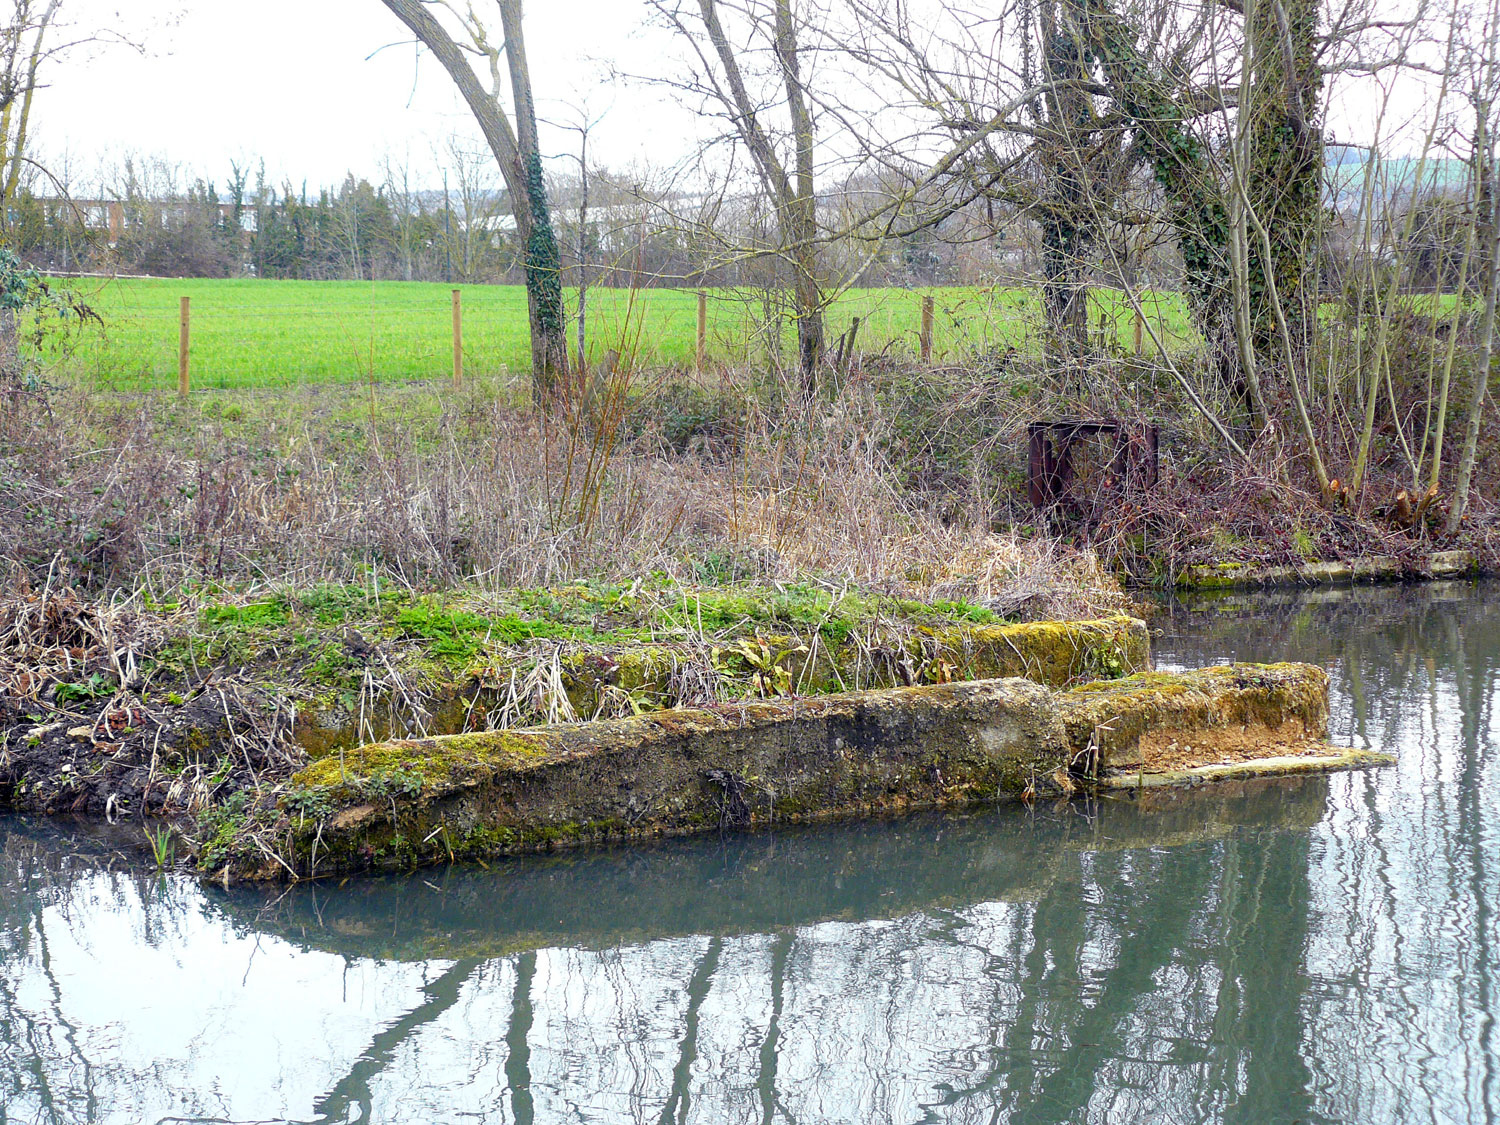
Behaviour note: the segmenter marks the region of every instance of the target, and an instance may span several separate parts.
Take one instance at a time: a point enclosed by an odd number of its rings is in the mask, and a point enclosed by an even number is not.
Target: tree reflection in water
[[[1500,737],[1495,722],[1500,612],[1470,587],[1229,598],[1168,611],[1158,655],[1169,666],[1237,659],[1314,659],[1335,673],[1335,734],[1402,755],[1393,770],[1253,784],[1104,804],[902,820],[599,852],[279,892],[225,892],[123,873],[106,847],[40,825],[0,821],[0,1120],[56,1122],[141,1120],[792,1122],[1192,1122],[1497,1120],[1495,960]]]

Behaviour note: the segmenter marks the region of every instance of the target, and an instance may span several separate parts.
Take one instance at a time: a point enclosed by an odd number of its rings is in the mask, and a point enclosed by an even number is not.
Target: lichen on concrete
[[[1197,564],[1186,567],[1176,576],[1175,585],[1180,589],[1204,590],[1272,587],[1288,585],[1345,585],[1355,583],[1393,582],[1418,577],[1454,577],[1474,571],[1477,561],[1472,552],[1460,550],[1434,552],[1425,558],[1413,561],[1391,556],[1362,556],[1347,560],[1305,560],[1297,565],[1255,565],[1239,562],[1225,562]]]
[[[1069,751],[1048,688],[1017,678],[666,711],[629,718],[547,728],[376,744],[322,760],[297,775],[281,804],[293,818],[291,866],[304,875],[469,858],[597,840],[973,803],[1031,791],[1056,791],[1051,776],[1066,766]]]
[[[917,625],[903,632],[887,629],[882,637],[866,637],[856,632],[836,644],[780,633],[759,634],[699,651],[680,645],[647,645],[618,648],[575,647],[561,656],[561,675],[572,710],[583,717],[598,715],[624,699],[635,712],[669,706],[686,673],[697,672],[699,684],[713,684],[720,699],[751,695],[807,695],[953,681],[1023,677],[1051,687],[1127,674],[1149,668],[1149,635],[1144,621],[1125,616],[1084,621],[995,624]]]
[[[1327,674],[1301,664],[1233,665],[1179,673],[1146,673],[1057,691],[1018,677],[788,699],[761,699],[568,725],[371,744],[323,759],[297,774],[279,800],[284,819],[282,869],[303,876],[405,866],[571,846],[587,842],[812,820],[1066,793],[1150,756],[1152,749],[1182,740],[1269,749],[1324,738],[1327,722]],[[220,854],[248,858],[236,875],[276,875],[248,848],[225,846]]]

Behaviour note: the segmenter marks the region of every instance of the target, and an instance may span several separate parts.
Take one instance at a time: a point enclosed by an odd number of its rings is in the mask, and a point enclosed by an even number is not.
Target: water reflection
[[[1013,1122],[1483,1121],[1496,1119],[1497,732],[1493,717],[1500,667],[1500,612],[1470,588],[1220,600],[1166,616],[1158,654],[1168,664],[1297,657],[1326,663],[1336,676],[1335,729],[1349,740],[1401,753],[1399,767],[1326,779],[1264,782],[1081,809],[1012,810],[700,841],[297,889],[275,897],[122,874],[105,846],[42,827],[0,820],[0,1121]]]

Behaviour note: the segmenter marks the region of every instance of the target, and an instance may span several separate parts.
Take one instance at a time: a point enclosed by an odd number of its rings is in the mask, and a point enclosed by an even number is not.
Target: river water
[[[1107,801],[696,840],[269,892],[212,889],[123,867],[106,842],[52,825],[0,818],[0,1122],[1130,1122],[1500,1122],[1500,925],[1500,586],[1451,585],[1224,598],[1164,612],[1156,654],[1164,668],[1240,659],[1306,659],[1330,668],[1335,739],[1400,754],[1395,768]]]

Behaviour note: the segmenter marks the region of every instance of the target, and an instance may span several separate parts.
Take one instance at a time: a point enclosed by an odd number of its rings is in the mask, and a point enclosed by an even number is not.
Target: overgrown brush
[[[372,579],[424,588],[471,582],[486,589],[555,584],[581,578],[618,579],[653,570],[690,581],[716,573],[774,581],[810,576],[923,596],[1003,596],[1011,583],[1024,585],[1028,603],[1044,585],[1065,602],[1083,603],[1104,576],[1054,545],[994,532],[991,519],[956,519],[922,491],[904,487],[892,461],[895,425],[868,386],[853,385],[839,400],[813,408],[764,406],[746,394],[720,395],[737,413],[710,420],[716,439],[683,447],[641,419],[642,406],[607,379],[586,408],[539,415],[491,388],[448,403],[407,391],[322,389],[267,400],[207,397],[181,405],[158,398],[117,398],[70,388],[53,394],[12,392],[0,422],[0,553],[33,576],[51,572],[94,588],[146,589],[166,598],[186,583],[301,586]]]

